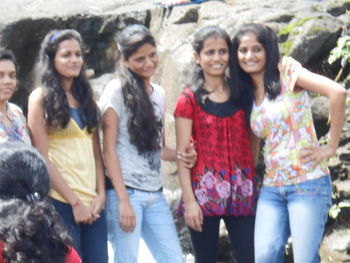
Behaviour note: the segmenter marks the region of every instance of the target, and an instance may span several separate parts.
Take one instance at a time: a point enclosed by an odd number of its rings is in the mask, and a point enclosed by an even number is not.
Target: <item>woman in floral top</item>
[[[331,202],[331,182],[328,169],[325,160],[336,153],[344,120],[346,91],[336,83],[325,77],[312,73],[301,67],[281,77],[278,68],[279,55],[276,35],[269,27],[259,24],[248,24],[240,27],[233,40],[232,60],[231,73],[238,77],[235,80],[236,86],[254,90],[254,102],[250,119],[253,132],[259,137],[265,139],[264,156],[266,170],[258,202],[255,229],[255,262],[262,263],[284,262],[284,248],[289,236],[292,236],[294,263],[311,263],[320,262],[318,251],[322,238],[327,215]],[[329,98],[329,109],[331,117],[330,132],[330,138],[327,145],[319,147],[312,119],[311,108],[307,91],[317,92]]]
[[[16,77],[17,71],[17,65],[16,60],[12,52],[7,50],[0,50],[0,144],[9,141],[19,141],[24,142],[30,144],[30,139],[26,124],[26,121],[20,108],[14,104],[8,102],[12,96],[16,88],[17,81]]]
[[[184,151],[191,138],[197,142],[197,149],[198,157],[196,165],[192,169],[186,168],[180,161],[178,164],[180,181],[183,193],[183,201],[181,209],[184,209],[184,216],[190,231],[196,262],[216,262],[216,253],[218,245],[220,220],[223,219],[229,234],[238,262],[245,263],[254,262],[253,243],[255,205],[257,197],[257,190],[249,137],[249,128],[244,103],[239,102],[238,98],[247,95],[233,88],[230,80],[224,75],[229,63],[231,41],[226,32],[217,26],[209,26],[203,28],[196,33],[193,45],[197,70],[193,84],[182,93],[177,101],[175,112],[175,119],[178,151]]]

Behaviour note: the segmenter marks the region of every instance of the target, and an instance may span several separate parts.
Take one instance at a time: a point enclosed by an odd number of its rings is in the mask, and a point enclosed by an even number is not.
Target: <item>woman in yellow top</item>
[[[73,238],[74,246],[79,253],[84,263],[96,262],[103,263],[107,262],[106,224],[103,209],[105,198],[103,168],[97,125],[99,121],[98,109],[94,100],[92,89],[88,81],[83,64],[81,45],[82,41],[79,33],[74,30],[49,31],[42,43],[38,65],[38,80],[40,88],[35,89],[30,95],[28,110],[28,124],[31,134],[33,144],[46,159],[52,183],[52,189],[50,193],[53,204],[65,223]]]

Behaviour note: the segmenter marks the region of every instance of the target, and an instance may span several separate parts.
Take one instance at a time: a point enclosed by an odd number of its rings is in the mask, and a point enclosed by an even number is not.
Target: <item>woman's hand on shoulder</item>
[[[123,232],[133,232],[136,225],[136,216],[134,211],[128,198],[124,200],[120,200],[119,205],[119,225]]]
[[[194,230],[200,232],[202,231],[203,219],[203,214],[201,208],[197,202],[196,201],[192,201],[194,202],[184,204],[184,209],[185,211],[184,216],[186,224]]]
[[[292,72],[294,72],[301,69],[302,67],[301,63],[294,59],[295,58],[289,57],[283,57],[281,61],[278,65],[278,68],[281,73],[284,74],[288,75],[289,74]]]
[[[287,89],[291,91],[295,90],[296,82],[300,72],[302,68],[303,68],[301,64],[293,58],[291,57],[283,57],[281,61],[278,65],[279,73],[280,71],[280,76],[281,80],[283,80],[287,86]]]

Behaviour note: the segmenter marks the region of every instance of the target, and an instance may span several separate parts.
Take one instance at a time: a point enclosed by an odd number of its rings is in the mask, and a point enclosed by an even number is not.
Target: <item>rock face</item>
[[[299,0],[232,0],[210,1],[198,4],[169,8],[161,8],[154,5],[152,0],[101,0],[97,1],[87,0],[70,1],[66,0],[0,0],[0,46],[11,49],[17,57],[20,67],[19,77],[20,81],[19,89],[13,100],[25,109],[28,94],[33,86],[33,67],[38,54],[40,43],[47,32],[53,29],[74,28],[81,33],[86,44],[85,58],[88,68],[93,69],[97,78],[93,81],[98,96],[111,77],[119,54],[115,43],[115,39],[119,31],[129,24],[137,23],[146,25],[157,38],[160,57],[159,69],[153,81],[158,83],[166,90],[168,111],[166,118],[167,137],[170,145],[174,145],[174,133],[172,113],[175,101],[184,86],[189,82],[193,63],[191,43],[195,30],[206,25],[221,25],[232,37],[237,26],[249,22],[258,22],[265,23],[274,29],[279,37],[281,53],[293,56],[309,69],[333,78],[339,69],[340,63],[329,65],[326,61],[330,51],[336,46],[336,42],[345,27],[350,27],[350,16],[347,12],[350,8],[350,1],[346,0],[313,1]],[[332,161],[332,170],[335,178],[349,179],[350,137],[349,108],[348,110],[348,120],[345,126],[338,159]],[[320,137],[325,135],[328,129],[326,125],[328,114],[324,107],[326,104],[322,98],[314,98],[315,119]],[[166,165],[166,171],[175,171],[175,166]],[[173,184],[166,183],[171,189],[177,181],[168,178]],[[233,259],[224,258],[222,262],[228,262]],[[184,245],[189,250],[188,238]],[[186,232],[183,227],[179,232]]]

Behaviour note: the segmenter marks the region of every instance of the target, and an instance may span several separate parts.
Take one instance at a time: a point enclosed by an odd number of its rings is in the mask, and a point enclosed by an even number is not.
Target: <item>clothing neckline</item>
[[[264,102],[268,99],[266,95],[265,95],[263,99],[259,105],[256,104],[255,99],[253,103],[253,108],[256,109],[258,109],[262,107],[266,102]]]

